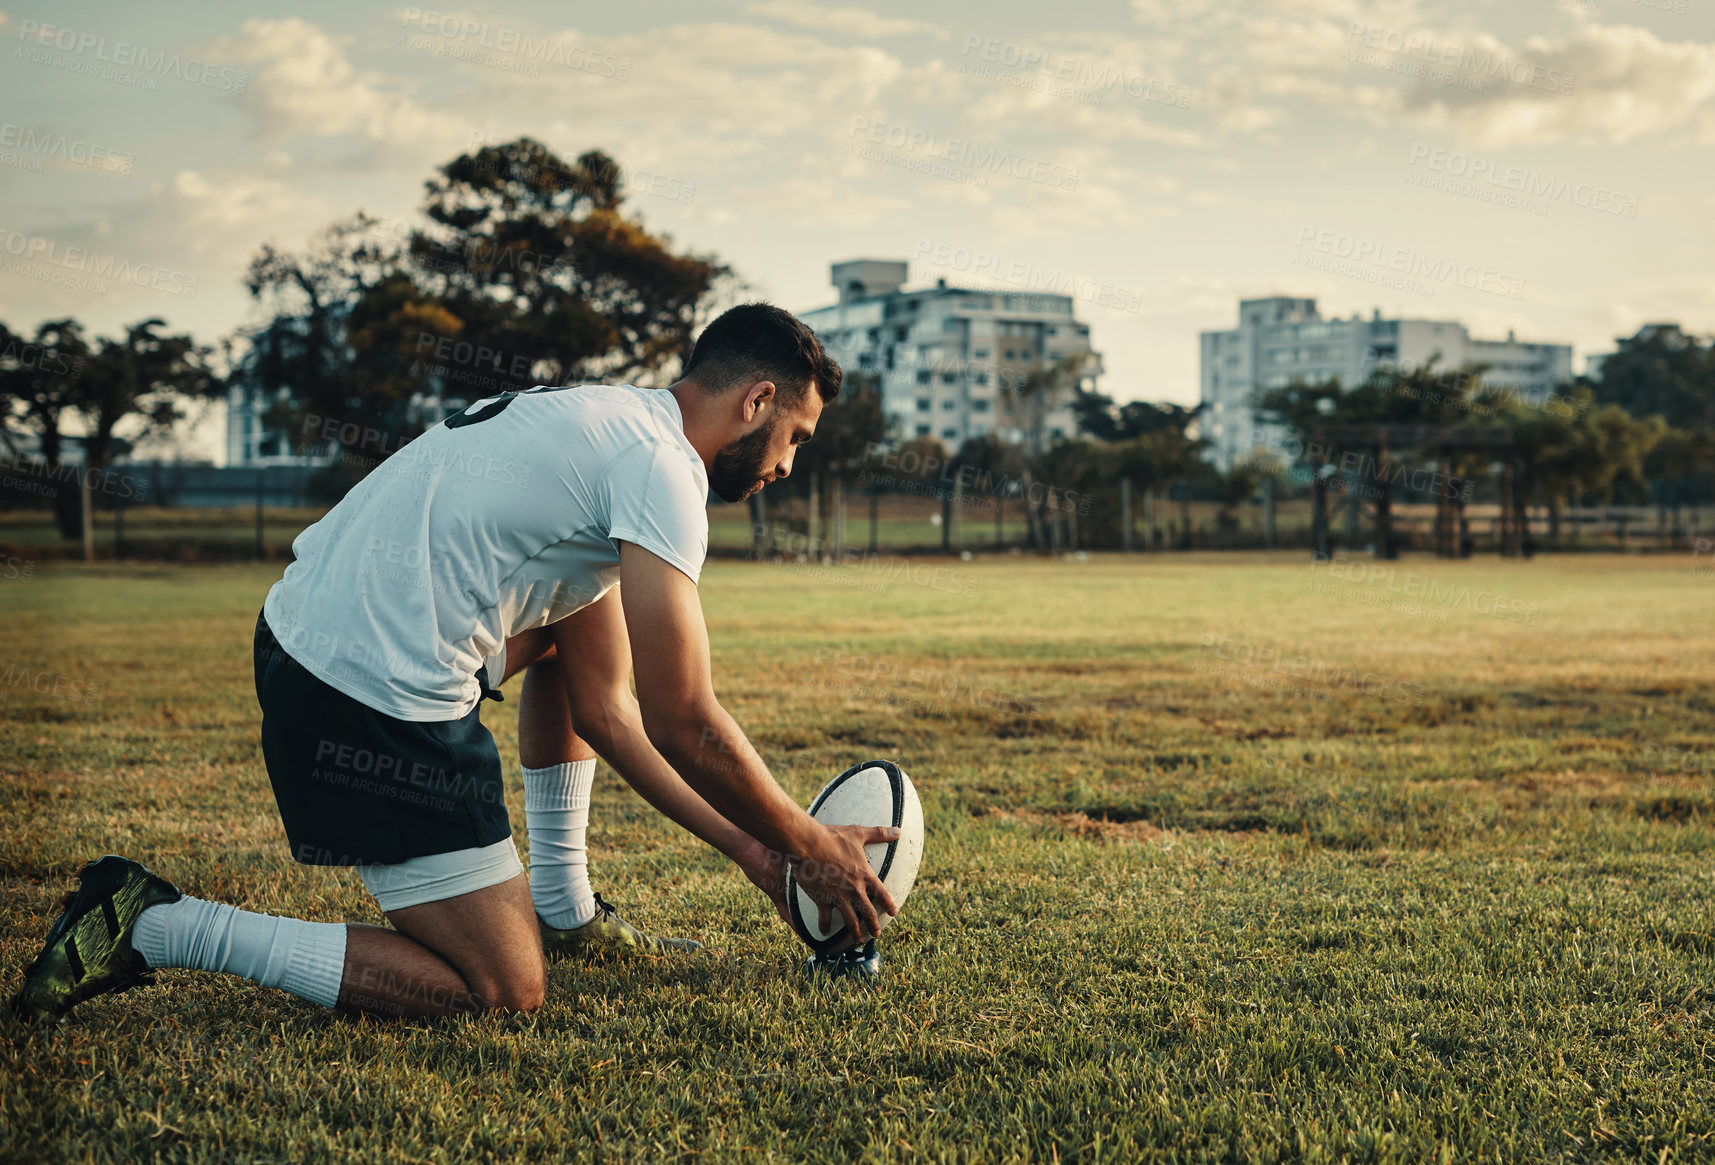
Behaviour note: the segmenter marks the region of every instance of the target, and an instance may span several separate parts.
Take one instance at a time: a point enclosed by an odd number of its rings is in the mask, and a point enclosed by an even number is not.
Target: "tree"
[[[1090,365],[1091,353],[1073,352],[1052,363],[1039,363],[1025,374],[1009,379],[1003,375],[998,385],[1002,416],[1010,427],[1021,435],[1023,448],[1033,457],[1043,455],[1048,449],[1046,417],[1056,402],[1069,398],[1078,391]]]
[[[429,181],[425,212],[433,225],[412,235],[409,258],[415,275],[460,321],[463,340],[525,361],[553,365],[562,384],[584,379],[643,378],[688,355],[699,304],[731,270],[712,257],[672,251],[670,238],[650,234],[639,220],[625,216],[618,164],[601,151],[588,151],[569,164],[529,137],[454,158]]]
[[[1144,401],[1132,401],[1116,407],[1111,397],[1091,391],[1080,390],[1071,402],[1080,430],[1101,441],[1110,442],[1126,441],[1142,435],[1166,431],[1175,431],[1183,434],[1201,411],[1201,406],[1186,407],[1175,403],[1156,404]]]
[[[1705,342],[1670,326],[1646,329],[1638,336],[1619,341],[1618,350],[1604,360],[1593,388],[1598,403],[1618,405],[1636,418],[1659,413],[1670,427],[1684,429],[1715,429],[1715,342]]]
[[[361,212],[326,229],[301,253],[288,253],[266,244],[252,262],[245,281],[248,292],[266,311],[266,321],[243,336],[243,354],[233,377],[247,395],[266,401],[265,424],[300,449],[320,445],[322,432],[339,432],[346,422],[355,423],[355,431],[388,432],[392,441],[368,441],[371,462],[413,435],[408,406],[425,386],[409,375],[410,356],[399,351],[399,335],[382,340],[378,321],[399,316],[401,303],[415,304],[415,314],[403,322],[422,328],[455,329],[458,321],[416,293],[397,269],[399,250],[379,234],[380,221]]]
[[[121,338],[104,338],[91,345],[74,319],[41,324],[30,344],[19,344],[17,336],[5,329],[5,354],[0,356],[0,407],[4,407],[4,441],[15,457],[21,453],[20,436],[34,439],[54,490],[54,508],[61,535],[68,539],[80,536],[81,480],[105,468],[122,446],[169,429],[184,417],[183,405],[187,400],[217,398],[225,388],[210,364],[208,350],[196,344],[189,335],[163,334],[164,320],[152,318],[129,326]],[[82,447],[81,472],[68,472],[66,446],[74,441]]]
[[[341,461],[363,472],[444,415],[448,404],[537,385],[623,377],[645,383],[686,356],[699,315],[729,270],[712,258],[680,253],[623,212],[617,166],[602,153],[586,153],[570,166],[530,138],[456,157],[426,182],[425,223],[401,243],[379,220],[361,213],[330,227],[299,255],[264,247],[251,265],[246,287],[266,312],[263,322],[246,333],[236,382],[268,402],[268,427],[293,437],[297,446],[318,445],[324,432],[361,445]]]

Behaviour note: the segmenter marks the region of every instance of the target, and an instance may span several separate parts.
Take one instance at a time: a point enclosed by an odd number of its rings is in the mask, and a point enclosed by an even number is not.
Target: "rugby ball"
[[[813,800],[808,811],[811,817],[825,825],[895,826],[902,832],[892,843],[865,846],[870,865],[901,910],[917,876],[924,844],[924,820],[920,800],[908,776],[895,764],[881,759],[857,764],[830,781]],[[786,877],[786,895],[792,923],[799,936],[818,954],[836,953],[855,944],[842,914],[834,911],[828,932],[818,926],[820,906],[799,887],[790,865]],[[877,910],[883,930],[891,920],[886,913]]]

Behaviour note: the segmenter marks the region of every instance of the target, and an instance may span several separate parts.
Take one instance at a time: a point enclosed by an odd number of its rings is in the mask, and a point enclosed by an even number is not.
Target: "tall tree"
[[[247,286],[266,316],[247,336],[237,382],[268,403],[270,424],[302,445],[319,443],[322,433],[353,434],[361,447],[345,462],[366,469],[441,417],[447,401],[474,399],[510,389],[615,377],[647,382],[687,354],[694,329],[729,269],[711,258],[680,253],[623,211],[617,165],[593,151],[568,165],[536,141],[523,139],[456,157],[426,182],[425,223],[398,246],[380,221],[362,214],[334,225],[299,255],[265,247],[251,265]]]
[[[588,151],[569,164],[529,137],[454,158],[428,183],[425,211],[432,225],[412,236],[409,257],[414,275],[462,322],[461,338],[516,360],[553,365],[561,382],[607,378],[644,379],[688,353],[700,303],[731,271],[713,257],[673,251],[670,238],[651,234],[638,219],[625,215],[618,164],[601,151]]]

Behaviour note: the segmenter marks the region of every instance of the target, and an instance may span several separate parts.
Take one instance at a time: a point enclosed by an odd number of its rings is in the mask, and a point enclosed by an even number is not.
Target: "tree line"
[[[49,321],[27,335],[0,326],[0,436],[12,465],[47,481],[64,534],[75,537],[79,519],[78,476],[100,471],[141,440],[172,430],[198,401],[224,397],[232,388],[259,407],[264,437],[276,451],[323,454],[318,491],[329,501],[457,404],[515,388],[611,379],[664,385],[681,364],[699,327],[742,292],[743,284],[719,257],[680,248],[628,209],[620,166],[599,150],[566,161],[529,137],[460,154],[426,180],[420,217],[398,222],[361,212],[331,225],[299,251],[262,246],[244,276],[256,319],[211,348],[151,317],[113,337],[91,338],[74,319]],[[1050,363],[1001,388],[1001,418],[1022,440],[977,436],[950,450],[929,437],[907,441],[890,432],[875,377],[856,371],[799,459],[800,472],[768,491],[777,497],[819,490],[820,506],[855,490],[917,492],[998,482],[1028,520],[1030,541],[1044,549],[1064,544],[1118,545],[1124,507],[1112,502],[1117,482],[1146,495],[1213,500],[1228,523],[1266,481],[1289,492],[1305,486],[1303,457],[1281,448],[1218,473],[1205,459],[1197,408],[1113,399],[1079,389],[1079,369]],[[1672,505],[1707,503],[1715,480],[1715,344],[1661,333],[1622,347],[1595,378],[1570,384],[1555,409],[1484,386],[1480,369],[1379,371],[1363,385],[1299,384],[1262,394],[1257,402],[1278,432],[1308,442],[1319,426],[1340,422],[1504,423],[1515,429],[1525,490],[1555,511],[1567,500],[1644,499]],[[1055,400],[1070,401],[1079,424],[1076,439],[1044,440],[1039,421]],[[1488,467],[1467,456],[1456,472],[1482,482]]]

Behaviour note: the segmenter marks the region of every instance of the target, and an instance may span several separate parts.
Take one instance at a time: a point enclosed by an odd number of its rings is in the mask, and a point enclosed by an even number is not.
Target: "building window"
[[[932,378],[932,371],[925,369],[917,371],[916,380],[918,384],[923,385],[931,384]]]
[[[1005,352],[1005,358],[1009,360],[1015,359],[1016,355],[1014,349],[1007,349]]]
[[[947,440],[953,440],[958,438],[959,434],[958,429],[949,427],[942,430],[942,437]]]
[[[975,349],[972,354],[974,359],[987,359],[990,353],[988,349],[984,348],[982,349]]]
[[[971,411],[979,413],[985,413],[989,411],[991,402],[987,399],[976,399],[971,402]]]
[[[875,364],[875,354],[866,352],[860,355],[859,360],[859,365],[860,369],[870,370],[874,368]]]
[[[956,384],[957,380],[957,374],[953,372],[944,372],[942,375],[942,383],[948,385]]]
[[[1050,438],[1057,440],[1064,438],[1065,432],[1063,428],[1055,427],[1050,430]]]
[[[958,406],[958,401],[951,399],[947,399],[942,401],[942,407],[943,411],[952,411],[956,410]]]
[[[976,385],[987,385],[989,381],[989,375],[985,372],[973,373],[973,380]]]
[[[927,436],[931,434],[931,426],[926,424],[918,424],[916,427],[916,436]]]
[[[931,403],[930,399],[926,398],[918,398],[916,402],[917,411],[921,412],[930,411]]]

